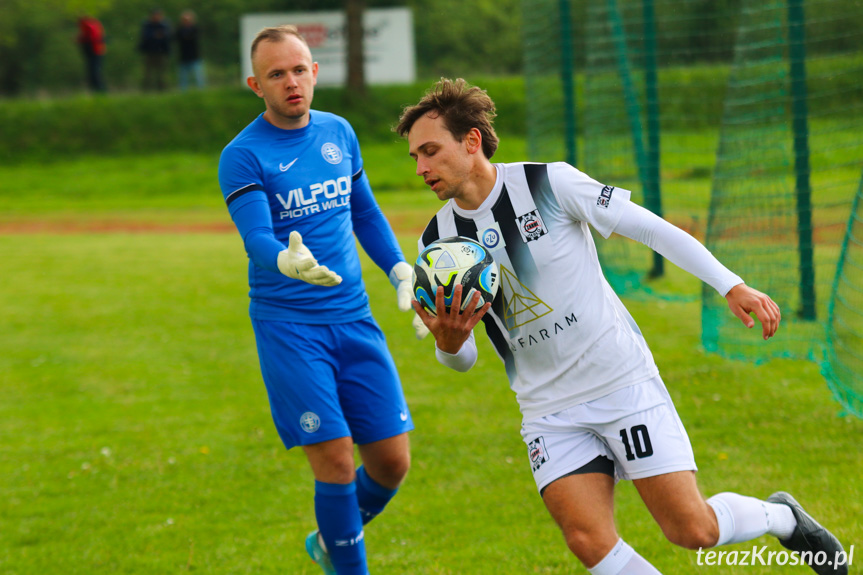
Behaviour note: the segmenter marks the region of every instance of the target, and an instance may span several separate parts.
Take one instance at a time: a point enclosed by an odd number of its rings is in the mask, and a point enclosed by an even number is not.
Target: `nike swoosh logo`
[[[402,421],[406,421],[408,416],[407,415],[405,412],[401,412],[400,414],[400,418]]]
[[[279,169],[283,172],[284,172],[288,171],[297,160],[299,158],[295,158],[293,161],[286,165],[281,163],[280,162]]]

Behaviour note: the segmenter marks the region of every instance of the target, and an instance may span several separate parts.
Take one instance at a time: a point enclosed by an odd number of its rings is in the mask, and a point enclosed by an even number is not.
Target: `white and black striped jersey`
[[[588,223],[604,237],[610,236],[631,196],[628,190],[605,186],[565,163],[496,163],[497,181],[489,196],[477,210],[461,210],[452,199],[432,218],[418,243],[419,250],[439,238],[459,235],[478,239],[493,254],[501,274],[501,287],[488,314],[483,319],[486,331],[505,368],[525,421],[548,415],[657,376],[659,372],[639,328],[604,277]]]

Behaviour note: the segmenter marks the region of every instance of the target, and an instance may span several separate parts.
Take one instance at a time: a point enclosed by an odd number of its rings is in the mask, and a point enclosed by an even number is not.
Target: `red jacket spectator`
[[[79,33],[77,41],[88,55],[100,56],[105,54],[106,50],[105,36],[103,27],[100,21],[94,18],[85,16],[79,19]]]

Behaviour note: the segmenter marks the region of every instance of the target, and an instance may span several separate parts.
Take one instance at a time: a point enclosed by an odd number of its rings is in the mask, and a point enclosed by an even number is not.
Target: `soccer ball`
[[[459,284],[463,285],[461,311],[465,310],[474,293],[478,291],[481,296],[477,308],[494,299],[499,287],[499,275],[497,266],[488,250],[470,238],[456,236],[437,240],[428,245],[417,258],[413,274],[413,283],[414,295],[422,307],[432,316],[436,316],[435,303],[437,286],[443,286],[446,311],[450,310],[455,286]]]

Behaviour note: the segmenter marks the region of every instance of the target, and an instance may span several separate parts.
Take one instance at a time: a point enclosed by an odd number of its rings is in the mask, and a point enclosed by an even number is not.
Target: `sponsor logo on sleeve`
[[[597,200],[597,206],[599,206],[608,209],[612,195],[615,188],[611,186],[604,186]]]

